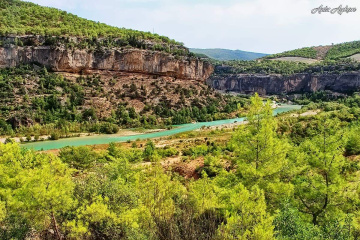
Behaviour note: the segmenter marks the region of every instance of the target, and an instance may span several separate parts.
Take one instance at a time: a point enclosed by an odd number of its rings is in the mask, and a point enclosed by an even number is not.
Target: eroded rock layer
[[[191,57],[177,57],[164,52],[144,50],[139,49],[115,48],[98,50],[80,49],[67,49],[62,47],[38,46],[21,47],[12,45],[8,47],[0,47],[0,67],[14,67],[21,64],[38,63],[46,66],[57,72],[67,72],[76,73],[85,72],[91,70],[106,70],[127,72],[174,77],[180,79],[205,80],[213,73],[213,67],[210,63]]]
[[[335,92],[346,93],[354,92],[360,90],[360,72],[348,72],[350,73],[336,74],[317,74],[303,73],[287,76],[271,74],[268,75],[264,74],[230,74],[214,75],[206,81],[208,84],[218,90],[231,91],[243,93],[252,93],[257,92],[262,95],[269,94],[275,94],[302,93],[319,91],[323,90],[327,90]]]

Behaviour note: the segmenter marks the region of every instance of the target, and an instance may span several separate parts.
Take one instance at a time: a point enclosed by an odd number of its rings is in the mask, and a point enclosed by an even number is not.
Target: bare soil
[[[282,57],[278,58],[270,59],[272,60],[285,61],[294,62],[300,62],[310,64],[318,62],[318,60],[309,58],[297,57]]]

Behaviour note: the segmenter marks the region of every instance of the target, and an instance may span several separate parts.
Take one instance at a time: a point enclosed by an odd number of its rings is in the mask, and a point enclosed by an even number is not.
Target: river
[[[66,138],[53,141],[46,141],[34,142],[20,145],[25,148],[37,150],[46,150],[59,149],[68,146],[96,145],[99,144],[107,144],[111,142],[120,142],[133,141],[137,139],[148,139],[168,136],[180,133],[194,130],[199,129],[204,126],[214,126],[232,123],[237,122],[241,122],[245,120],[244,116],[243,118],[239,118],[220,120],[208,122],[199,122],[195,123],[185,124],[174,126],[174,128],[170,130],[166,130],[158,132],[148,133],[129,136],[109,135],[103,135],[87,136],[70,138]],[[302,107],[298,105],[281,105],[273,111],[274,115],[281,113],[299,109]]]

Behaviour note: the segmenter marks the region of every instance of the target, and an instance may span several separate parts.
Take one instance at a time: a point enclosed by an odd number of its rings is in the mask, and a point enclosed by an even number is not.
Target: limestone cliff
[[[213,73],[213,66],[209,63],[193,57],[178,56],[174,56],[165,52],[138,49],[134,48],[103,48],[94,50],[86,49],[79,49],[75,48],[71,49],[63,47],[39,46],[16,46],[12,44],[6,46],[0,47],[0,67],[14,67],[21,64],[36,63],[46,66],[57,72],[68,72],[75,73],[84,72],[92,70],[106,70],[135,73],[174,77],[180,79],[205,80]]]
[[[301,73],[287,76],[272,74],[226,74],[214,75],[206,81],[208,84],[218,90],[233,91],[243,93],[252,93],[257,92],[260,94],[280,94],[313,92],[323,90],[329,90],[335,92],[346,93],[358,91],[360,90],[360,72],[347,72],[349,73],[337,74],[319,74]]]

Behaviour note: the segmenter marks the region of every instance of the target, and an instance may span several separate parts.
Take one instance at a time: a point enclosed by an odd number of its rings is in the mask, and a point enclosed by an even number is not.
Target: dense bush
[[[84,170],[88,169],[93,166],[98,159],[98,157],[96,153],[88,148],[88,147],[81,146],[79,147],[68,147],[62,148],[59,154],[59,158],[70,166],[79,170]]]

